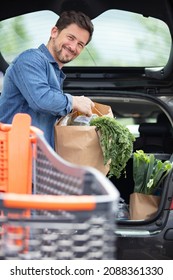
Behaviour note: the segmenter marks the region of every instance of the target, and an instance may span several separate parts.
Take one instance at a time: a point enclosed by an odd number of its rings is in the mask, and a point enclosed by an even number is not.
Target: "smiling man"
[[[52,55],[55,59],[57,62],[59,66],[59,68],[62,68],[64,64],[69,62],[78,56],[88,42],[89,38],[89,34],[87,30],[85,30],[82,28],[75,24],[71,24],[65,28],[61,30],[61,29],[57,27],[59,25],[57,24],[58,25],[52,28],[51,35],[51,37],[47,45],[47,47]]]
[[[76,58],[90,41],[91,40],[94,28],[92,23],[88,16],[80,12],[70,11],[66,11],[60,16],[56,24],[51,30],[51,34],[47,46],[43,44],[37,49],[29,49],[20,54],[11,64],[6,71],[2,92],[0,99],[0,121],[4,123],[11,123],[13,118],[16,113],[26,113],[30,115],[32,120],[32,125],[41,129],[44,133],[46,139],[50,145],[54,148],[54,125],[57,119],[67,114],[73,109],[77,110],[89,117],[92,113],[92,108],[95,104],[90,99],[84,96],[73,96],[67,93],[64,93],[62,89],[65,76],[62,70],[63,65]]]

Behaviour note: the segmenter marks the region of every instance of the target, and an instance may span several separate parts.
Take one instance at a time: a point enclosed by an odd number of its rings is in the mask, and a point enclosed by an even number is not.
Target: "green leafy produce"
[[[142,193],[147,194],[155,194],[157,191],[159,187],[161,182],[167,175],[172,168],[172,164],[170,161],[166,161],[162,162],[161,160],[154,158],[156,157],[152,154],[145,154],[143,150],[137,150],[133,155],[133,170],[134,188],[134,192]]]
[[[119,178],[122,172],[125,168],[127,162],[131,156],[132,155],[133,147],[133,143],[135,139],[134,135],[130,132],[128,128],[125,127],[121,124],[115,119],[107,116],[103,116],[99,117],[96,117],[91,120],[90,123],[91,126],[96,126],[99,131],[100,139],[100,143],[102,148],[104,159],[104,163],[105,165],[110,162],[110,169],[108,177],[110,178],[110,177],[114,175],[118,178]]]

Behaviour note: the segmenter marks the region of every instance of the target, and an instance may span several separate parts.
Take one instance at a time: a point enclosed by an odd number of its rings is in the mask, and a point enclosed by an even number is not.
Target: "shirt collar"
[[[39,48],[44,54],[46,56],[50,63],[55,64],[56,64],[58,69],[59,69],[61,73],[61,76],[64,80],[66,77],[66,76],[62,70],[58,68],[60,67],[59,66],[58,64],[54,58],[51,54],[48,49],[45,45],[46,44],[41,44],[39,47]]]
[[[39,48],[45,55],[48,59],[50,63],[57,63],[49,51],[47,47],[43,44],[42,43],[39,47]]]

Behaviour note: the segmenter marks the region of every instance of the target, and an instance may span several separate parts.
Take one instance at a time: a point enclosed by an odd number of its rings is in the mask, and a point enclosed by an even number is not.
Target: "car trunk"
[[[73,69],[69,68],[65,68],[65,73],[68,75],[65,83],[65,90],[76,95],[83,93],[94,101],[111,106],[114,116],[118,119],[121,114],[125,118],[134,115],[142,124],[150,114],[163,114],[167,116],[171,127],[173,115],[172,111],[168,104],[172,98],[171,95],[171,88],[165,87],[168,82],[150,78],[146,79],[143,79],[142,69],[136,69],[132,73],[130,69],[123,72],[118,69],[113,71],[111,69],[97,70],[88,71],[80,69],[80,74],[73,72]],[[173,195],[172,185],[172,171],[162,183],[162,191],[161,198],[158,210],[151,218],[142,220],[119,220],[117,234],[120,238],[127,237],[138,237],[142,235],[145,237],[161,230],[163,225],[166,220],[169,213],[168,209],[172,209],[171,203]],[[140,144],[140,135],[135,139],[133,152],[142,148],[148,154],[152,153],[158,159],[164,161],[168,160],[172,161],[171,155],[173,151],[173,139],[171,135],[169,140],[166,135],[166,143],[163,139],[165,136],[161,130],[158,135],[158,130],[149,140],[150,151],[145,145]],[[133,154],[126,166],[126,175],[123,174],[118,180],[115,176],[109,178],[119,191],[121,196],[125,201],[128,206],[129,204],[130,196],[134,191],[133,168]],[[156,137],[162,143],[157,147]],[[152,128],[152,132],[154,133],[155,129]],[[128,75],[128,80],[124,78]],[[166,98],[169,102],[165,102]],[[162,96],[164,96],[164,102]]]

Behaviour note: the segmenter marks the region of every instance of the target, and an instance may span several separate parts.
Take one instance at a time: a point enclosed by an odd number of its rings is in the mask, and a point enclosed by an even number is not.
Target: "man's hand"
[[[83,96],[73,96],[73,109],[78,111],[86,115],[87,116],[91,116],[92,114],[92,109],[95,105],[93,101],[92,103],[92,100],[87,97]]]

